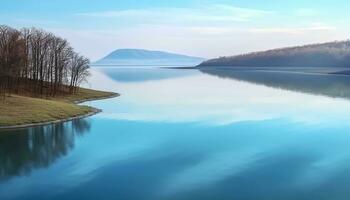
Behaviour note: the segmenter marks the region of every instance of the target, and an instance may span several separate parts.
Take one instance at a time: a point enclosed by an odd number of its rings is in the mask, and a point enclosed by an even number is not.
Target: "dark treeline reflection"
[[[300,73],[294,73],[286,71],[277,72],[275,71],[241,70],[236,70],[222,68],[220,69],[201,69],[200,71],[204,73],[217,76],[223,78],[228,78],[263,85],[270,87],[278,88],[288,90],[325,96],[334,97],[346,98],[350,99],[350,77],[342,75],[322,74]]]
[[[29,175],[33,169],[49,167],[52,164],[59,158],[68,154],[74,147],[76,136],[81,136],[89,131],[91,125],[87,119],[79,119],[66,123],[62,123],[40,127],[29,128],[27,129],[3,131],[0,132],[0,182],[8,179],[14,176]]]

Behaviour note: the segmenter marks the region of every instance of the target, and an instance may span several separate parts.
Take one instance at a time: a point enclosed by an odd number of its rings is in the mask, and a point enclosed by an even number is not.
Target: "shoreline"
[[[41,126],[51,125],[54,124],[68,122],[73,120],[86,118],[97,114],[103,111],[104,110],[96,108],[92,107],[89,107],[92,109],[91,112],[85,114],[67,118],[63,119],[60,119],[52,121],[43,122],[26,124],[16,125],[4,126],[0,126],[0,131],[7,130],[19,129],[30,128]],[[115,98],[120,96],[120,94],[118,93],[116,93],[109,96],[80,100],[75,101],[72,103],[77,105],[85,102],[102,100],[107,99]]]
[[[120,95],[119,93],[116,93],[111,95],[110,96],[102,97],[87,99],[73,101],[74,104],[79,104],[91,101],[95,101],[114,98],[121,96]]]

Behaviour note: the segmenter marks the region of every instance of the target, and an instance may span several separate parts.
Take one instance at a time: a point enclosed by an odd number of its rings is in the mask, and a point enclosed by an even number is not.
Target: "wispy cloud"
[[[312,17],[316,16],[320,14],[319,11],[315,10],[316,9],[305,8],[301,8],[295,11],[295,15],[301,17]]]
[[[132,22],[149,23],[162,22],[166,23],[167,22],[171,23],[175,22],[187,24],[188,23],[209,23],[213,22],[217,23],[240,22],[248,22],[260,18],[273,13],[270,11],[238,7],[230,5],[220,4],[218,5],[204,6],[196,8],[163,8],[141,9],[133,9],[125,10],[96,12],[84,13],[80,13],[76,14],[77,16],[84,17],[119,19],[126,19]]]
[[[293,34],[302,34],[312,32],[328,31],[332,31],[336,29],[335,27],[319,23],[313,23],[309,26],[299,27],[291,27],[283,28],[279,27],[265,28],[257,28],[251,29],[251,32],[256,33],[274,33]]]
[[[71,17],[79,27],[82,21],[88,23],[88,27],[94,27],[86,30],[73,29],[59,32],[72,41],[80,50],[93,59],[97,59],[115,48],[139,48],[165,50],[205,57],[213,57],[239,54],[247,52],[305,44],[346,38],[350,30],[343,30],[331,21],[322,20],[323,13],[316,9],[310,9],[306,8],[281,10],[282,9],[269,10],[251,7],[238,6],[234,4],[204,4],[192,7],[160,7],[133,9],[112,8],[108,10],[76,13]],[[87,44],[87,40],[92,41]]]

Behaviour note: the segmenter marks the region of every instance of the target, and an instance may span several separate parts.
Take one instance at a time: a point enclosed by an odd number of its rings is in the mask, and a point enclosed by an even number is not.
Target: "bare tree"
[[[2,92],[4,96],[6,92],[10,93],[13,89],[16,89],[13,84],[13,81],[20,76],[21,69],[23,62],[23,42],[20,38],[20,32],[14,29],[7,26],[0,26],[0,75],[2,88]]]
[[[70,70],[70,91],[72,92],[76,92],[77,88],[77,86],[81,84],[82,82],[86,80],[86,78],[90,75],[88,70],[90,61],[86,58],[75,53],[72,57],[71,59]]]
[[[12,92],[19,93],[20,91],[25,92],[29,92],[31,95],[50,96],[60,95],[77,91],[77,87],[84,81],[89,74],[89,60],[77,54],[69,44],[67,40],[63,39],[43,30],[34,28],[24,28],[19,31],[7,26],[0,26],[0,93],[4,98],[6,93],[10,94]]]

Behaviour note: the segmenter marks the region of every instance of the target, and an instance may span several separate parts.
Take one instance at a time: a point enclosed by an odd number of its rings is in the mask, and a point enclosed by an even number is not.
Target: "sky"
[[[99,59],[114,50],[122,48],[137,48],[168,51],[207,58],[232,55],[283,47],[313,43],[350,39],[350,2],[345,0],[208,0],[72,0],[0,0],[0,24],[8,25],[16,28],[27,27],[38,27],[53,32],[62,37],[66,38],[76,50],[94,61]]]

